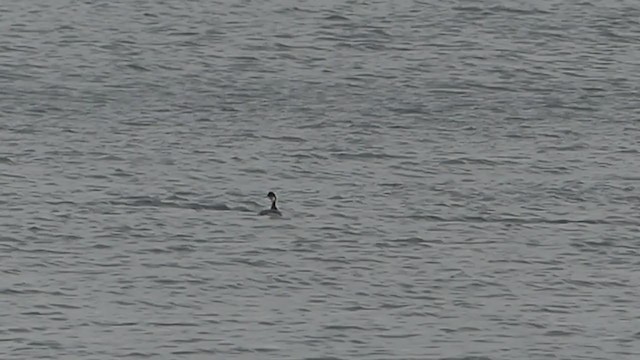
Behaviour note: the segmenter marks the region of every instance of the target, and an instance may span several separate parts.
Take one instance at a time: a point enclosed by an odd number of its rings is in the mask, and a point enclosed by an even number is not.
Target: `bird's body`
[[[272,203],[270,209],[268,209],[260,211],[258,215],[282,216],[282,214],[279,210],[276,205],[277,199],[276,194],[270,191],[267,196],[271,201]]]

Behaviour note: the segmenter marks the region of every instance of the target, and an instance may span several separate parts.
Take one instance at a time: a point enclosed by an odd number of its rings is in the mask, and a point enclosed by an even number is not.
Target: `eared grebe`
[[[262,210],[259,214],[260,215],[267,215],[282,216],[282,214],[278,209],[276,205],[277,198],[275,194],[275,193],[270,191],[267,195],[267,197],[271,200],[272,204],[271,203],[271,208],[266,210]]]

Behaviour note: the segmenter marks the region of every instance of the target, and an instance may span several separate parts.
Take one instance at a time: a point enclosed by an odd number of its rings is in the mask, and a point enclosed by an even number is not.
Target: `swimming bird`
[[[282,214],[278,209],[276,205],[277,198],[274,192],[270,191],[267,195],[267,199],[268,198],[271,200],[272,204],[270,209],[263,210],[258,214],[261,215],[283,216],[282,215]]]

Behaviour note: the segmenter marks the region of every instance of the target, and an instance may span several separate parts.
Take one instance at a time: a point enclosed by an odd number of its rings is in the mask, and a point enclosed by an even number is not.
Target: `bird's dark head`
[[[275,193],[270,191],[267,195],[267,196],[271,201],[275,201],[276,199],[276,197]]]

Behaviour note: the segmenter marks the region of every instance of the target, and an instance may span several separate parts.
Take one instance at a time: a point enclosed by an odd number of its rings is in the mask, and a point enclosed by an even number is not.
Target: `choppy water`
[[[640,6],[637,1],[238,1],[6,1],[0,7],[0,271],[0,359],[457,359],[637,359],[640,355],[639,315],[640,141]],[[269,204],[264,197],[268,190],[277,191],[285,218],[276,220],[254,215]]]

